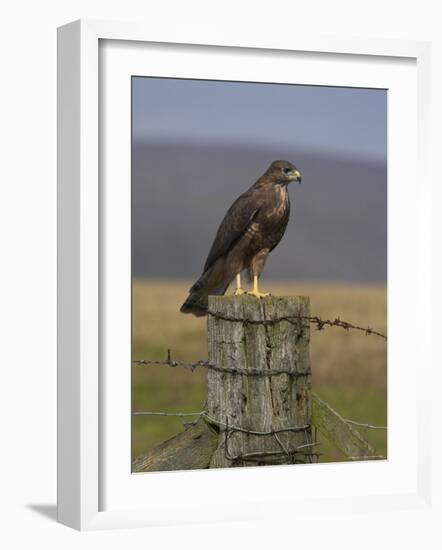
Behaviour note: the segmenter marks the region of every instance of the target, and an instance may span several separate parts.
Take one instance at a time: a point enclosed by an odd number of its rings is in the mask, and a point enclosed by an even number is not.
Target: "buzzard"
[[[264,174],[232,204],[221,222],[203,269],[203,273],[189,291],[189,295],[181,308],[181,312],[202,316],[207,314],[208,295],[223,295],[236,276],[236,295],[244,294],[241,284],[241,272],[246,269],[253,283],[253,290],[246,293],[260,299],[270,294],[259,291],[258,281],[268,255],[279,243],[286,229],[290,213],[290,203],[287,187],[292,181],[301,182],[300,172],[292,163],[282,160],[273,162]]]

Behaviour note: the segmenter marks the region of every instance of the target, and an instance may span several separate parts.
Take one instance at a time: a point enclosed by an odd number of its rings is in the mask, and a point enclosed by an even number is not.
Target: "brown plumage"
[[[207,314],[208,295],[223,295],[234,278],[244,270],[247,270],[251,279],[256,277],[255,282],[261,273],[268,255],[279,243],[286,229],[290,213],[290,204],[287,186],[292,181],[302,182],[300,174],[294,165],[287,161],[274,161],[265,173],[244,193],[232,204],[221,223],[204,266],[202,275],[189,291],[189,295],[181,308],[181,312],[202,316]],[[256,292],[251,294],[260,295],[256,287]]]

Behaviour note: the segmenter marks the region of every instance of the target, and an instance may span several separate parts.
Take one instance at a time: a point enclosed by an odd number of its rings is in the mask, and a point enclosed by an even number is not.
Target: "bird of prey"
[[[301,173],[291,162],[279,160],[273,162],[267,170],[248,190],[238,197],[228,210],[219,227],[204,266],[202,274],[189,291],[189,295],[181,308],[180,312],[203,316],[207,314],[209,295],[223,295],[236,276],[236,296],[245,293],[241,286],[241,271],[247,270],[254,289],[246,294],[261,298],[270,295],[259,290],[258,281],[268,255],[279,243],[286,229],[290,213],[290,204],[287,186],[294,181],[301,183]]]

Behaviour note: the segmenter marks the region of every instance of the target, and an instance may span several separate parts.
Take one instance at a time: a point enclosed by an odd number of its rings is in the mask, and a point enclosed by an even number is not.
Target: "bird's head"
[[[281,185],[286,185],[294,181],[300,184],[301,182],[301,173],[293,164],[288,161],[282,160],[277,160],[272,163],[266,172],[266,176],[269,176],[273,182]]]

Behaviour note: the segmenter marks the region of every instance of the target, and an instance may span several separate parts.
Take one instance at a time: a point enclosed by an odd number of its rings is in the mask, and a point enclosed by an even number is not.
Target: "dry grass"
[[[186,296],[186,290],[191,286],[187,283],[167,283],[152,281],[135,281],[133,288],[133,337],[134,351],[140,351],[144,348],[155,348],[159,350],[170,348],[182,359],[193,359],[207,357],[206,334],[206,319],[180,313],[179,308]],[[311,340],[311,357],[315,384],[347,384],[354,385],[355,381],[385,387],[386,381],[386,346],[384,341],[375,336],[367,336],[361,333],[349,333],[339,328],[326,328],[320,332],[312,329]],[[358,287],[354,286],[270,283],[269,287],[274,295],[310,295],[312,314],[319,315],[323,318],[341,318],[363,326],[370,326],[382,332],[386,332],[386,289],[381,287]]]
[[[343,415],[362,421],[386,424],[387,347],[385,341],[379,338],[337,328],[327,328],[319,332],[313,329],[311,335],[312,380],[314,389]],[[206,319],[181,314],[178,310],[186,295],[191,282],[164,282],[152,280],[135,280],[133,286],[133,358],[164,358],[169,347],[175,359],[194,360],[207,357],[206,333]],[[385,287],[324,284],[312,284],[263,282],[263,290],[268,290],[277,295],[308,295],[311,299],[311,312],[325,319],[336,317],[386,333],[386,291]],[[170,369],[166,367],[133,367],[132,390],[133,410],[193,411],[202,409],[205,396],[205,371],[191,373],[182,369]],[[133,456],[144,452],[180,429],[179,420],[136,417],[133,422]],[[386,437],[377,431],[375,443],[386,453]],[[337,458],[331,454],[329,459]]]

